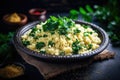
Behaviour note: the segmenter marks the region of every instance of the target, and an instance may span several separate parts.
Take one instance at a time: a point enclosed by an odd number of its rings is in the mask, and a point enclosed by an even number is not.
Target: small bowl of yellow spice
[[[21,26],[26,24],[28,19],[27,20],[27,16],[25,14],[19,13],[10,13],[12,14],[7,14],[3,16],[3,20],[6,24],[14,26]]]
[[[0,77],[4,79],[11,79],[22,76],[23,75],[24,75],[25,70],[25,66],[20,63],[15,62],[13,63],[8,63],[1,65],[0,66]]]

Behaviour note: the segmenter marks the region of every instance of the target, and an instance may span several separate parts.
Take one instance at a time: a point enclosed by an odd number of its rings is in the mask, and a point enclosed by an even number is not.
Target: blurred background
[[[15,56],[18,55],[13,53],[17,53],[13,46],[11,42],[11,38],[13,37],[15,31],[21,27],[29,23],[37,20],[44,21],[52,15],[58,16],[56,15],[65,16],[66,16],[74,20],[79,20],[81,19],[88,22],[91,22],[98,25],[104,29],[108,34],[110,39],[111,44],[114,46],[120,47],[120,9],[120,5],[119,7],[120,0],[1,0],[0,3],[0,64],[2,64],[5,58],[6,59],[12,61],[17,60],[15,61],[25,62],[21,59]],[[16,20],[19,16],[21,19],[25,19],[24,23],[20,24],[18,22],[14,24],[12,23],[5,17],[7,14],[11,14],[7,16],[9,18],[14,17],[14,19],[12,20]],[[37,10],[39,11],[34,14],[31,14],[29,11],[32,9],[37,9],[43,9],[41,10]],[[38,77],[40,73],[39,74],[34,71],[28,71],[28,73],[35,73],[34,77],[35,76]],[[18,15],[20,14],[20,13],[25,15],[26,17]],[[27,76],[29,79],[30,80],[30,76],[28,76],[32,74],[27,75]],[[26,66],[31,66],[29,65],[25,63]],[[34,69],[30,67],[29,67],[28,69]],[[5,20],[7,19],[8,21]],[[27,17],[27,19],[25,18]],[[7,55],[7,59],[6,57]],[[116,64],[118,64],[117,62]],[[115,80],[115,78],[113,79]],[[33,80],[32,78],[31,80]],[[13,15],[14,13],[14,16]],[[17,15],[17,18],[16,17]]]
[[[71,9],[80,9],[78,8],[82,6],[83,7],[88,4],[92,7],[95,5],[100,5],[102,6],[107,4],[108,0],[102,1],[104,0],[96,0],[98,1],[94,0],[11,0],[13,1],[6,0],[2,0],[0,3],[0,21],[1,21],[0,25],[3,26],[4,26],[4,23],[2,23],[3,19],[2,21],[4,15],[13,13],[17,12],[15,13],[22,13],[26,15],[27,15],[28,19],[28,23],[29,22],[31,21],[30,17],[31,18],[29,14],[29,10],[33,8],[41,8],[47,10],[46,16],[48,17],[50,15],[55,13],[56,15],[62,13],[67,13],[67,14],[69,13]],[[4,30],[0,30],[0,31],[5,32],[7,31],[3,29],[5,28],[2,29]],[[5,29],[7,29],[6,27]]]
[[[73,8],[77,8],[81,6],[83,6],[87,4],[93,5],[97,4],[98,5],[103,5],[107,3],[108,1],[109,0],[102,1],[104,0],[14,0],[10,1],[6,0],[2,0],[0,3],[1,8],[0,6],[1,12],[2,14],[10,12],[22,12],[27,13],[29,9],[34,8],[45,8],[46,10],[51,12],[51,11],[55,12],[58,11],[56,12],[68,11]]]
[[[37,20],[39,20],[38,17],[39,17],[41,21],[41,15],[40,13],[35,14],[31,14],[29,11],[34,8],[34,9],[36,8],[43,9],[48,12],[43,13],[44,16],[42,16],[42,21],[45,21],[49,16],[54,15],[61,15],[69,17],[75,20],[80,19],[90,22],[93,22],[102,27],[106,30],[112,39],[113,42],[119,41],[120,37],[119,34],[120,34],[119,30],[120,20],[120,10],[119,12],[120,6],[119,7],[120,0],[101,0],[11,0],[13,1],[6,0],[2,0],[0,3],[0,26],[2,26],[4,27],[1,27],[0,32],[6,33],[6,32],[10,31],[14,31],[16,30],[16,26],[15,29],[10,29],[14,27],[7,27],[12,25],[6,25],[6,21],[2,19],[6,14],[21,13],[25,15],[27,17],[27,21],[24,23],[23,23],[24,25],[30,22]],[[35,16],[32,15],[37,15],[37,17]],[[37,19],[32,19],[35,18]],[[120,45],[120,42],[118,42],[119,43]],[[8,21],[7,23],[9,23]]]

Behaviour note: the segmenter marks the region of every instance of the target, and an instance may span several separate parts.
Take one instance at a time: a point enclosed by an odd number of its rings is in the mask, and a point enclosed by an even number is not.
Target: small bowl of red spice
[[[33,8],[29,10],[29,14],[32,21],[38,20],[45,21],[46,19],[46,11],[47,13],[46,9],[38,8]]]

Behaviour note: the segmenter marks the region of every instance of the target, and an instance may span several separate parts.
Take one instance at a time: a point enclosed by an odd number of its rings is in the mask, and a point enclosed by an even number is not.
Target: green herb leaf
[[[75,34],[82,32],[78,29],[75,29],[74,31],[74,35]]]
[[[88,49],[90,49],[94,46],[92,44],[88,44]]]
[[[75,53],[76,55],[81,48],[82,50],[82,48],[79,41],[77,39],[74,43],[73,41],[72,47],[74,55]]]
[[[68,13],[70,13],[69,17],[73,19],[78,19],[79,13],[79,11],[73,9],[69,11],[71,12]]]
[[[54,34],[56,33],[53,31],[50,32],[52,36]]]
[[[46,34],[44,34],[43,37],[48,37],[48,35]]]
[[[40,49],[44,47],[45,45],[45,43],[43,42],[37,42],[36,47],[38,49]]]
[[[42,50],[38,53],[44,54],[47,52]]]
[[[48,43],[48,47],[50,45],[52,47],[56,44],[52,41],[49,41]]]
[[[80,6],[79,10],[82,15],[86,15],[87,13],[85,9],[81,7]]]
[[[65,52],[61,51],[63,52],[60,52],[61,57],[62,56],[65,55]]]
[[[30,41],[25,41],[27,40],[23,41],[22,42],[24,46],[26,46],[30,45]]]
[[[91,26],[86,25],[81,25],[86,29],[90,27]]]
[[[93,13],[93,9],[89,6],[91,5],[86,5],[86,9],[89,13]]]
[[[90,34],[87,32],[85,32],[83,33],[84,37],[88,36]]]
[[[47,23],[43,25],[43,30],[46,31],[55,32],[53,31],[58,30],[58,33],[62,35],[64,35],[68,33],[70,31],[69,28],[73,27],[75,24],[72,20],[66,17],[59,17],[61,16],[57,17],[59,18],[52,16],[45,22]]]

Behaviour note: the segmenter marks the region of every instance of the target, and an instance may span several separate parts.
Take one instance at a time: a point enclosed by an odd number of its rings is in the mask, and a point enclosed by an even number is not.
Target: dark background
[[[0,25],[1,27],[0,31],[1,33],[5,33],[13,30],[9,29],[8,29],[10,25],[8,25],[4,24],[3,19],[2,19],[5,14],[8,14],[16,12],[17,13],[22,13],[26,15],[27,15],[28,19],[28,22],[31,22],[30,19],[28,11],[32,8],[42,8],[47,10],[47,14],[46,15],[47,17],[53,14],[53,15],[55,14],[56,16],[59,12],[59,14],[62,13],[70,13],[68,12],[72,9],[74,9],[78,10],[80,6],[84,7],[87,4],[92,5],[90,6],[97,5],[106,5],[108,1],[109,0],[103,0],[105,1],[101,0],[1,0],[0,3]]]
[[[17,12],[28,14],[28,10],[32,8],[43,8],[47,10],[49,12],[69,12],[70,9],[77,9],[81,6],[83,6],[87,4],[92,5],[96,5],[94,4],[101,5],[105,5],[107,2],[107,0],[102,1],[104,0],[1,0],[0,5],[0,17],[2,18],[3,15],[8,13]]]

